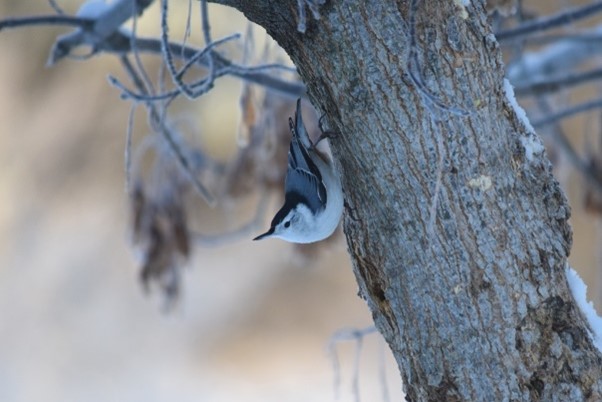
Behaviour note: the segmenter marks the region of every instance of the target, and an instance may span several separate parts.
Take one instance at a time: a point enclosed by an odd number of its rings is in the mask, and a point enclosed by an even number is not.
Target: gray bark
[[[397,361],[409,401],[438,400],[468,401],[487,400],[602,400],[602,359],[589,338],[587,324],[570,295],[564,273],[571,244],[570,209],[543,153],[527,154],[523,143],[531,136],[505,97],[501,56],[481,1],[474,0],[464,11],[460,1],[426,0],[419,2],[415,15],[417,66],[428,90],[448,106],[471,112],[465,117],[446,111],[426,100],[409,74],[410,30],[408,1],[329,0],[321,9],[321,20],[308,20],[306,34],[297,33],[297,1],[222,0],[216,2],[233,6],[264,28],[290,54],[308,88],[308,94],[314,105],[325,113],[338,136],[329,142],[342,177],[346,200],[344,228],[361,296],[367,301],[377,327],[387,341]]]

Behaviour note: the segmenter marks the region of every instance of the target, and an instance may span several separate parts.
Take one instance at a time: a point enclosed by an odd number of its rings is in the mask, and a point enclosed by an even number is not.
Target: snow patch
[[[504,91],[507,99],[522,124],[528,132],[527,135],[520,138],[521,143],[525,151],[525,155],[528,161],[533,161],[535,155],[541,154],[545,149],[540,139],[537,135],[527,116],[525,111],[518,103],[515,96],[513,86],[507,78],[504,78]]]
[[[515,96],[513,86],[507,78],[504,78],[504,89],[506,97],[508,101],[514,110],[517,116],[524,126],[530,133],[535,134],[535,131],[530,122],[527,116],[525,111],[518,103]]]
[[[88,0],[81,5],[77,12],[77,17],[84,18],[94,19],[100,16],[109,9],[112,5],[112,1],[102,0]]]
[[[565,273],[569,287],[576,303],[583,314],[586,318],[593,333],[589,333],[593,342],[600,352],[602,352],[602,318],[598,316],[593,306],[592,302],[588,302],[586,294],[587,290],[587,287],[576,271],[567,265]]]
[[[528,161],[533,161],[535,155],[541,154],[545,149],[539,138],[536,134],[532,134],[528,136],[522,136],[520,139],[522,145],[525,151],[525,156]]]

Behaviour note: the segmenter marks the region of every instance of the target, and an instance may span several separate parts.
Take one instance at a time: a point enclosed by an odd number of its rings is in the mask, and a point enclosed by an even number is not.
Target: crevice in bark
[[[576,320],[581,314],[572,300],[565,300],[558,296],[552,296],[543,301],[537,308],[531,308],[516,328],[516,348],[527,370],[532,373],[527,381],[521,383],[521,387],[529,391],[533,400],[548,400],[554,396],[558,389],[569,389],[575,386],[584,391],[584,398],[591,398],[594,394],[592,389],[599,380],[599,373],[597,369],[590,370],[578,364],[578,360],[588,353],[594,353],[591,337],[583,323]],[[602,360],[598,359],[597,365],[602,364]],[[596,394],[599,399],[602,395]]]
[[[387,284],[383,280],[383,275],[380,271],[379,267],[368,260],[361,259],[357,261],[357,271],[361,277],[361,283],[366,284],[366,293],[361,295],[365,298],[370,298],[367,301],[371,302],[377,306],[379,313],[383,315],[389,326],[389,330],[395,334],[397,331],[398,325],[390,303],[386,295]]]

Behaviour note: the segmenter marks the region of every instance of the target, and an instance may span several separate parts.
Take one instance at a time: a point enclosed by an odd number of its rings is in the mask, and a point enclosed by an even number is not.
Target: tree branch
[[[540,95],[552,92],[555,92],[567,89],[593,81],[602,79],[602,68],[596,69],[576,74],[569,74],[558,77],[553,77],[543,80],[535,80],[531,82],[525,82],[514,87],[515,94],[519,96],[530,95]]]
[[[594,56],[602,53],[602,48],[597,41],[577,41],[570,39],[566,39],[545,47],[543,49],[523,54],[521,58],[508,66],[506,73],[508,78],[514,86],[524,87],[535,81],[564,75],[573,68],[588,60]],[[600,35],[602,32],[602,25],[582,33],[588,35]]]
[[[560,147],[567,157],[569,161],[578,172],[583,175],[588,184],[589,184],[598,192],[602,195],[602,183],[598,174],[592,170],[592,166],[584,161],[575,150],[567,138],[559,124],[558,125],[559,120],[547,124],[554,124],[550,129],[551,139]],[[553,115],[548,101],[542,98],[539,98],[537,103],[544,115]]]
[[[591,17],[597,13],[602,11],[602,1],[598,1],[591,4],[567,10],[551,16],[539,18],[522,24],[514,28],[497,32],[496,37],[499,42],[514,40],[518,40],[532,34],[570,24],[582,19]]]
[[[203,199],[211,206],[215,206],[215,199],[213,195],[199,180],[189,160],[185,155],[175,139],[172,130],[165,121],[163,116],[153,103],[147,101],[151,123],[155,130],[160,133],[167,143],[169,148],[173,153],[179,165],[185,173],[199,195]],[[144,93],[146,89],[142,80],[128,58],[124,55],[120,59],[123,66],[126,71],[139,90]]]
[[[602,108],[602,97],[597,99],[582,103],[576,105],[565,109],[559,112],[550,114],[540,119],[532,121],[532,125],[537,128],[545,126],[566,118],[598,108]]]
[[[64,15],[44,15],[40,16],[36,16],[16,18],[11,18],[3,20],[0,20],[0,32],[4,29],[18,28],[26,26],[45,25],[51,25],[74,26],[87,30],[91,30],[93,28],[95,20],[93,19],[76,17]]]
[[[48,61],[48,65],[52,65],[70,54],[74,48],[84,45],[92,46],[92,54],[99,52],[112,53],[121,55],[133,52],[134,46],[141,53],[155,54],[160,55],[162,51],[162,40],[153,38],[141,38],[125,30],[117,30],[105,38],[95,35],[90,35],[96,25],[96,19],[57,15],[41,16],[0,20],[0,30],[35,25],[61,25],[76,26],[80,29],[61,36],[55,44]],[[261,66],[242,66],[232,62],[215,52],[211,52],[218,69],[228,68],[228,74],[242,79],[248,82],[260,85],[289,98],[294,99],[305,96],[306,88],[302,82],[285,80],[264,72],[267,70],[280,69],[288,71],[295,71],[289,67],[273,64]],[[207,60],[199,56],[204,50],[174,42],[168,42],[168,50],[175,57],[189,61],[194,59],[197,66],[208,68]],[[113,18],[114,13],[106,13],[98,18]],[[112,24],[104,23],[103,28]]]

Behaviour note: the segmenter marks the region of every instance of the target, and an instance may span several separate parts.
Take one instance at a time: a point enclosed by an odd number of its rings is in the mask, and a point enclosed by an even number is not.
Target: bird
[[[309,137],[303,122],[301,110],[301,99],[297,99],[295,119],[289,118],[289,125],[292,136],[288,154],[288,164],[284,187],[285,195],[284,204],[274,217],[271,223],[269,230],[253,239],[258,240],[269,238],[278,238],[293,243],[314,243],[329,237],[337,229],[343,210],[343,193],[339,175],[335,169],[332,159],[317,150]]]

